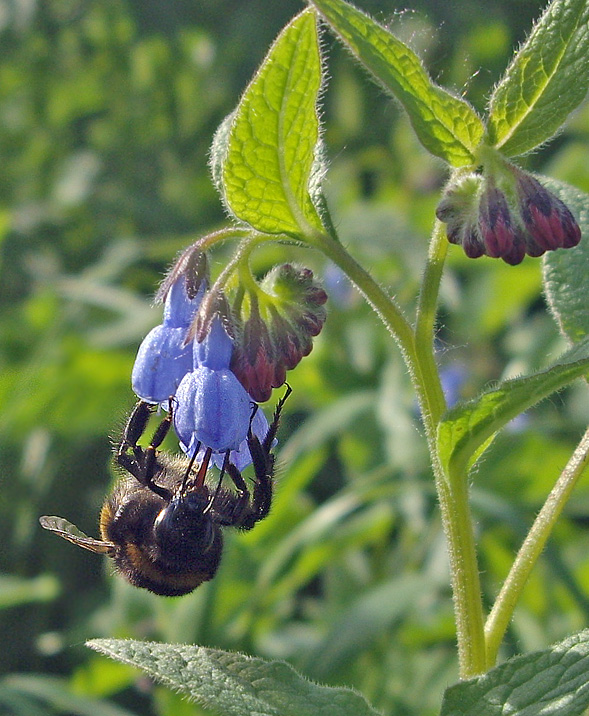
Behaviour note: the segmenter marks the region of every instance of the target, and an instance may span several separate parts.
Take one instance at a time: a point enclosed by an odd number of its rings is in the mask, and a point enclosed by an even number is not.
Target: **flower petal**
[[[175,393],[184,376],[191,371],[193,366],[192,345],[185,346],[184,341],[186,333],[186,328],[159,325],[155,327],[146,337],[140,345],[132,372],[132,386],[135,393],[146,402],[155,403],[165,401]]]
[[[229,456],[229,461],[241,472],[252,463],[252,459],[246,438],[239,446],[237,450],[231,450]],[[257,436],[260,441],[264,440],[267,434],[269,426],[267,419],[261,408],[256,411],[252,423],[252,433]],[[225,459],[225,452],[221,453],[213,453],[211,461],[217,468],[221,469]],[[190,446],[180,443],[181,449],[191,457],[197,442],[193,439]],[[206,448],[201,447],[196,459],[199,464],[204,457]],[[273,445],[278,444],[275,438]]]
[[[233,340],[227,333],[220,318],[216,316],[212,322],[208,333],[200,343],[195,340],[194,345],[194,361],[195,365],[202,365],[214,370],[226,369],[229,367],[233,350]]]
[[[184,377],[176,392],[177,406],[175,413],[175,428],[180,441],[186,446],[194,445],[196,441],[219,452],[239,449],[240,445],[246,438],[251,416],[252,406],[251,400],[243,387],[229,369],[213,370],[205,366],[201,366]]]
[[[191,323],[200,305],[206,289],[206,280],[202,282],[194,298],[190,299],[186,290],[186,278],[180,275],[179,279],[172,284],[166,296],[164,306],[164,314],[163,325],[173,327],[183,327],[187,328]]]

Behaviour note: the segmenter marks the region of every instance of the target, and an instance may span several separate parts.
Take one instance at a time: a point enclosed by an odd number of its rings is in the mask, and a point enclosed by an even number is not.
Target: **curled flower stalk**
[[[249,272],[248,261],[249,252],[239,252],[222,273],[223,279],[209,287],[208,262],[200,241],[187,249],[180,257],[162,284],[157,297],[164,302],[163,323],[152,330],[140,346],[133,371],[132,382],[134,390],[142,400],[167,407],[170,398],[174,401],[173,422],[181,449],[198,464],[210,462],[221,469],[229,462],[240,471],[253,461],[248,440],[249,430],[262,443],[269,430],[268,420],[257,404],[269,399],[273,389],[285,384],[287,370],[293,369],[312,348],[312,339],[320,332],[326,317],[324,305],[328,297],[308,269],[286,265],[275,267],[259,285]],[[241,280],[232,291],[233,307],[223,288],[232,272]]]

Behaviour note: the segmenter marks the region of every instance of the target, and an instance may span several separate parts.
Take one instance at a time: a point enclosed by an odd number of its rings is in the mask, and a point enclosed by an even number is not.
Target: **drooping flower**
[[[571,248],[577,245],[581,238],[581,231],[573,215],[565,204],[531,175],[518,171],[516,175],[516,188],[518,193],[520,214],[524,224],[530,236],[539,248],[544,251],[553,250],[559,248]]]
[[[193,363],[192,346],[186,343],[187,331],[199,306],[206,287],[206,282],[202,281],[198,291],[190,298],[187,291],[187,281],[185,275],[180,275],[170,288],[165,298],[163,323],[153,328],[140,345],[132,372],[132,386],[135,393],[146,402],[157,403],[166,401],[175,394],[178,387],[184,376],[191,371]]]
[[[447,237],[451,243],[460,244],[469,258],[476,258],[483,255],[501,259],[512,265],[520,264],[526,254],[532,257],[537,257],[550,250],[573,247],[579,243],[581,236],[579,226],[567,206],[532,176],[512,165],[506,165],[503,171],[466,175],[448,188],[436,211],[438,219],[446,224]]]
[[[174,415],[175,431],[190,456],[202,446],[209,447],[215,452],[223,453],[238,450],[246,438],[253,410],[251,398],[229,367],[233,350],[233,343],[220,318],[216,317],[211,323],[209,332],[201,342],[193,341],[193,369],[184,376],[176,392],[177,403]]]
[[[252,463],[252,458],[247,440],[248,439],[244,439],[236,450],[230,450],[228,460],[241,472]],[[254,411],[254,407],[252,406],[253,417],[251,423],[251,428],[252,432],[258,439],[261,443],[265,438],[269,428],[269,423],[261,407]],[[221,469],[225,460],[225,453],[212,453],[211,461],[217,468]],[[192,457],[195,448],[198,444],[193,435],[191,445],[188,446],[181,442],[180,445],[183,451]],[[201,446],[196,456],[196,460],[199,464],[204,458],[207,447]],[[273,444],[277,443],[276,438]]]
[[[493,258],[501,258],[506,262],[512,265],[520,264],[526,253],[526,238],[524,232],[519,223],[510,210],[504,193],[492,184],[488,183],[485,187],[480,198],[479,207],[479,220],[478,227],[484,248],[484,253]],[[534,255],[538,255],[534,247]]]
[[[312,270],[285,264],[272,268],[256,290],[249,290],[240,307],[240,316],[242,320],[242,329],[236,339],[231,368],[254,400],[261,402],[268,400],[273,389],[282,385],[286,378],[286,371],[295,367],[303,357],[309,354],[313,345],[312,339],[320,333],[326,318],[325,302],[328,296],[314,278]]]

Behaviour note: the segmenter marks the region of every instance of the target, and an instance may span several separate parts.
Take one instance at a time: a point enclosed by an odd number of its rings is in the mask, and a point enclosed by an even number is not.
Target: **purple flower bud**
[[[479,237],[478,230],[478,226],[468,226],[464,229],[462,239],[452,243],[461,243],[467,257],[472,258],[478,258],[485,254],[485,246],[483,240]]]
[[[286,370],[276,358],[276,352],[269,333],[268,328],[260,316],[257,302],[253,296],[250,318],[244,323],[242,335],[239,344],[241,348],[237,350],[231,367],[252,398],[257,402],[264,402],[268,400],[274,387],[278,387],[284,383]]]
[[[270,397],[272,389],[281,386],[286,378],[286,371],[295,367],[304,356],[309,354],[313,346],[312,338],[320,333],[326,318],[325,304],[327,295],[322,287],[317,284],[311,270],[287,264],[273,268],[264,279],[257,293],[249,292],[249,300],[241,304],[243,328],[236,341],[231,367],[253,399],[261,403]]]
[[[516,186],[520,204],[519,209],[523,222],[531,238],[537,247],[541,248],[545,251],[561,248],[570,248],[576,246],[581,238],[581,231],[576,221],[567,206],[551,192],[543,186],[531,175],[514,168],[513,172],[516,179]]]
[[[508,265],[520,264],[526,254],[532,257],[539,257],[546,251],[561,248],[569,248],[578,244],[581,234],[578,225],[567,206],[531,176],[512,165],[508,165],[507,170],[489,175],[471,175],[462,178],[447,190],[436,211],[438,219],[445,222],[449,242],[462,245],[466,255],[472,259],[485,254],[493,258],[502,258]]]
[[[510,252],[512,248],[515,234],[510,215],[510,211],[504,194],[494,186],[489,186],[482,194],[479,206],[479,227],[485,246],[486,254],[493,258],[502,257]]]

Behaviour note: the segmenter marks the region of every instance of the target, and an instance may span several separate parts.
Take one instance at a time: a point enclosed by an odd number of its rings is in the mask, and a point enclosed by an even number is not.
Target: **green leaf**
[[[230,120],[222,124],[213,145],[213,172],[217,184],[221,183],[225,202],[235,216],[260,231],[268,233],[284,233],[301,236],[323,228],[309,192],[316,192],[317,178],[320,174],[319,123],[316,106],[322,78],[321,65],[315,14],[306,10],[290,22],[278,37],[246,91]]]
[[[193,698],[203,705],[227,716],[241,716],[248,714],[263,716],[377,716],[375,712],[361,695],[349,689],[320,686],[305,679],[285,662],[271,662],[241,654],[195,646],[151,643],[130,640],[96,639],[88,642],[88,646],[106,655],[140,668],[164,684]]]
[[[568,116],[584,99],[589,87],[589,0],[554,0],[538,22],[524,45],[516,54],[504,77],[497,86],[490,101],[489,140],[507,156],[515,156],[529,151],[554,135]]]
[[[456,168],[474,163],[474,153],[484,133],[484,127],[479,117],[469,104],[433,83],[427,74],[419,58],[411,49],[370,17],[342,0],[310,0],[352,53],[403,106],[419,139],[426,149]]]
[[[589,705],[589,630],[585,630],[553,646],[549,649],[515,657],[479,677],[458,683],[446,690],[442,706],[441,716],[546,716],[579,716]]]
[[[578,342],[589,334],[589,195],[560,182],[542,179],[543,181],[571,210],[578,222],[582,233],[582,239],[578,246],[570,249],[547,252],[543,264],[545,291],[550,308],[557,321],[562,332],[573,342]]]
[[[589,337],[567,352],[551,367],[529,376],[505,381],[495,388],[484,392],[472,401],[458,404],[448,411],[438,427],[438,448],[440,457],[448,475],[461,475],[467,468],[472,455],[480,456],[483,447],[488,447],[494,434],[511,420],[522,412],[554,392],[559,390],[577,378],[589,373]]]

